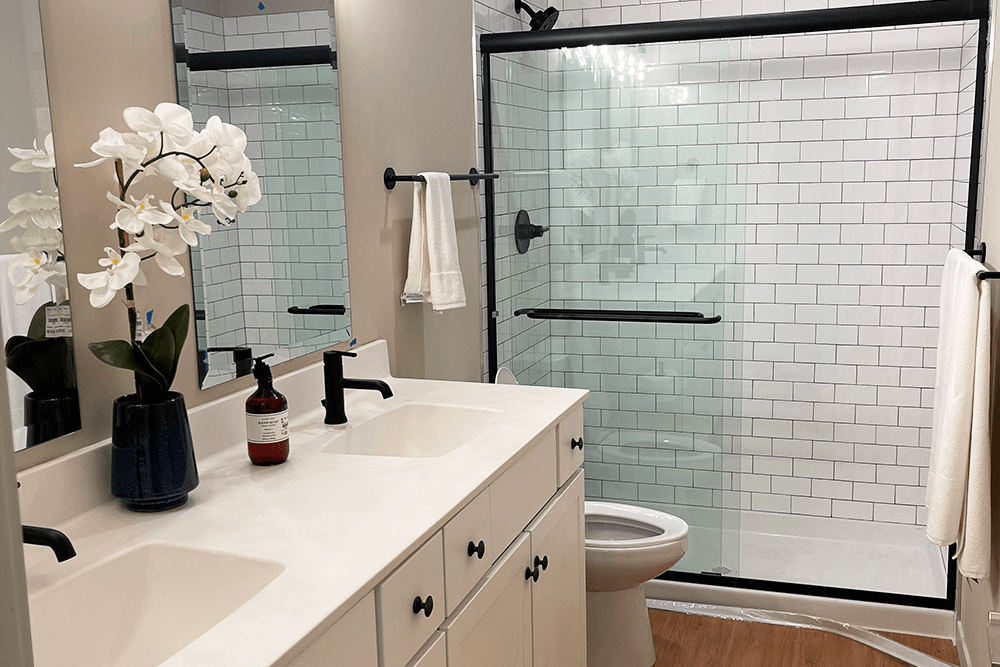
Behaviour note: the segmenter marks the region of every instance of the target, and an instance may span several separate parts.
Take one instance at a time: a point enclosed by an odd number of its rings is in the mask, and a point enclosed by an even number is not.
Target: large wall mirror
[[[292,0],[252,2],[248,0],[171,0],[179,103],[190,109],[199,128],[214,115],[245,130],[248,140],[246,152],[260,178],[263,199],[229,226],[212,223],[214,229],[191,254],[199,370],[203,389],[249,373],[253,357],[274,353],[273,363],[287,360],[350,339],[350,316],[334,8],[331,0]]]
[[[0,125],[0,315],[15,450],[21,450],[80,429],[81,424],[74,361],[66,266],[54,159],[38,0],[4,0],[0,36],[0,89],[3,93],[3,121]]]

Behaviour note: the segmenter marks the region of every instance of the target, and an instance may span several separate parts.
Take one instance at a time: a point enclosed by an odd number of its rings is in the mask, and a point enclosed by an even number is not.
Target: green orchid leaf
[[[140,351],[127,341],[121,340],[112,340],[100,342],[89,343],[88,347],[99,360],[111,366],[134,372],[137,377],[137,382],[139,377],[147,378],[157,386],[165,386],[165,379],[159,372]]]
[[[147,375],[136,375],[136,382],[139,399],[146,402],[155,402],[163,400],[169,389],[169,382],[149,356],[140,343],[134,343],[133,348],[135,357],[138,362],[146,366],[154,372]]]
[[[27,331],[26,337],[37,340],[45,339],[46,325],[46,309],[58,305],[54,302],[47,302],[37,309],[32,318]]]
[[[25,382],[34,391],[44,396],[60,395],[75,387],[75,376],[71,362],[67,363],[67,359],[71,352],[67,338],[57,338],[33,340],[26,337],[16,336],[10,339],[5,346],[5,359],[7,367]]]
[[[172,331],[165,326],[152,332],[138,345],[144,355],[165,379],[167,388],[172,384],[173,376],[172,372],[176,367],[176,349],[174,336]]]
[[[175,377],[181,353],[186,340],[190,322],[190,308],[188,304],[182,304],[170,315],[160,330],[168,330],[172,333],[174,340],[174,353],[173,362],[167,375],[168,381],[168,389]]]

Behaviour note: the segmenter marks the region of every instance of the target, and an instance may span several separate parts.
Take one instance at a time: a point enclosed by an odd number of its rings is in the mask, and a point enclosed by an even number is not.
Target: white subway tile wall
[[[593,391],[585,409],[587,496],[640,503],[719,526],[714,507],[923,525],[941,266],[947,249],[964,244],[978,25],[968,23],[609,49],[616,68],[621,53],[625,66],[612,76],[589,49],[547,53],[545,64],[516,53],[492,58],[494,145],[498,184],[497,248],[499,359],[532,383],[583,387]],[[809,9],[872,3],[793,0],[774,2],[675,1],[654,3],[563,0],[558,27]],[[699,310],[724,316],[722,325],[705,326],[628,323],[551,322],[547,331],[534,321],[511,317],[513,309],[531,306]],[[546,210],[551,229],[532,261],[511,255],[511,215],[524,197]],[[503,0],[476,4],[477,28],[488,31],[522,29]],[[629,57],[644,63],[643,81],[628,73]],[[547,104],[531,101],[536,90],[547,91]],[[534,199],[538,189],[547,190],[548,202]],[[539,171],[546,147],[548,172]]]
[[[184,66],[178,66],[180,96],[200,125],[213,114],[244,129],[248,137],[247,153],[261,179],[262,201],[238,217],[237,224],[228,228],[216,226],[197,251],[192,252],[196,308],[205,310],[209,326],[199,323],[200,348],[251,345],[256,355],[276,351],[279,361],[325,347],[348,338],[346,316],[289,315],[288,306],[327,303],[349,303],[337,71],[326,65],[188,73]],[[330,12],[318,11],[222,18],[185,9],[183,34],[189,51],[222,51],[334,44],[335,26]],[[215,354],[210,359],[213,376],[232,377],[235,369],[227,355]]]

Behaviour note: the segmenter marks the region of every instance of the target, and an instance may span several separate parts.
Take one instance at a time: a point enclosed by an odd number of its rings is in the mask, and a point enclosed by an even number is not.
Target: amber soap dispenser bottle
[[[286,398],[273,388],[271,370],[264,360],[274,355],[269,354],[255,359],[253,374],[258,383],[258,388],[246,401],[246,422],[249,458],[253,464],[262,466],[281,464],[287,460],[289,452],[288,417],[288,404]]]

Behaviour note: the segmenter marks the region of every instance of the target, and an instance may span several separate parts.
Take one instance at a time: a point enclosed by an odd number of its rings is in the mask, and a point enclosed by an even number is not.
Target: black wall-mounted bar
[[[580,47],[591,45],[618,45],[732,38],[872,28],[989,18],[989,3],[984,0],[917,0],[919,1],[791,12],[755,14],[727,17],[682,20],[580,28],[557,29],[548,31],[483,34],[480,39],[481,51],[485,53],[504,53]]]
[[[331,305],[320,304],[304,308],[297,306],[288,307],[287,312],[293,314],[316,315],[342,315],[346,314],[346,306],[329,304]]]
[[[331,65],[333,69],[337,69],[337,54],[327,46],[312,46],[215,52],[190,52],[181,44],[174,44],[175,62],[186,64],[189,71],[205,71],[313,65]]]
[[[393,190],[397,182],[425,182],[425,178],[420,175],[401,175],[397,174],[392,167],[387,167],[383,175],[383,183],[386,189]],[[468,174],[449,174],[449,178],[453,181],[470,181],[471,186],[476,186],[480,179],[487,180],[491,180],[499,178],[499,174],[493,173],[481,173],[475,168],[471,168]]]
[[[529,308],[516,310],[513,316],[525,316],[531,319],[595,321],[672,323],[683,324],[714,324],[720,322],[722,318],[718,315],[709,317],[697,312],[665,311],[645,311],[586,309],[567,309]]]

